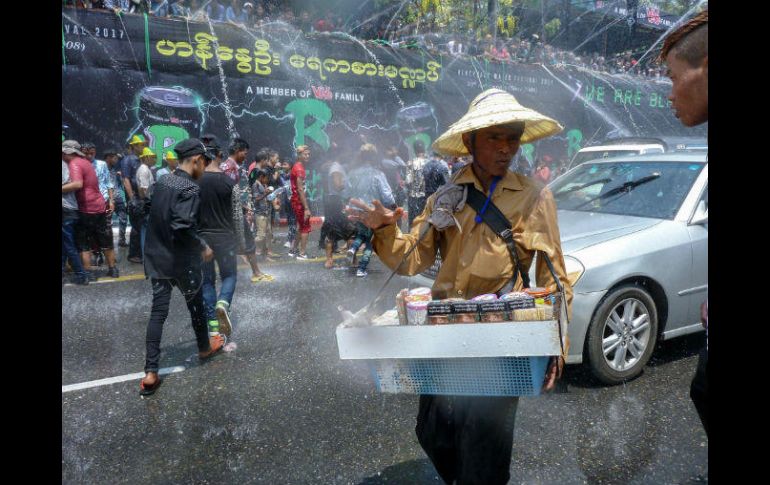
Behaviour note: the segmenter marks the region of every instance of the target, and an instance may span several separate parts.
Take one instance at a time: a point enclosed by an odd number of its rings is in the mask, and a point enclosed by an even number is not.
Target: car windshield
[[[640,152],[637,150],[604,150],[600,151],[590,151],[577,153],[570,166],[575,167],[588,161],[602,159],[612,157],[627,156],[632,155],[636,155]]]
[[[673,219],[705,164],[697,162],[619,162],[617,163],[587,163],[575,169],[554,181],[550,186],[559,209],[626,215],[664,219]]]

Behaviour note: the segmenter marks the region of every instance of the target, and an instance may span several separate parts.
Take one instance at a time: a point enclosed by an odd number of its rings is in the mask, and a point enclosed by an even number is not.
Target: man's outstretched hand
[[[355,222],[360,222],[371,229],[378,229],[386,225],[397,223],[402,217],[404,213],[403,209],[399,207],[394,210],[391,210],[384,207],[379,200],[372,200],[373,207],[368,205],[359,199],[350,199],[350,205],[344,210],[348,215],[348,219]]]

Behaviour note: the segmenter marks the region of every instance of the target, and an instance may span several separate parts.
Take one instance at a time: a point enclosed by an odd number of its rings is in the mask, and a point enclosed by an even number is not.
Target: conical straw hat
[[[521,139],[522,144],[531,142],[560,132],[563,128],[558,122],[520,104],[512,94],[499,89],[490,89],[481,93],[472,101],[466,114],[456,122],[451,125],[432,145],[434,151],[449,156],[461,156],[470,155],[462,141],[462,134],[493,126],[519,122],[525,122],[525,129]]]

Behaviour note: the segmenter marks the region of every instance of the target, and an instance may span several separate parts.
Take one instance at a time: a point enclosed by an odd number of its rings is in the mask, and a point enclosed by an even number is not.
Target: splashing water
[[[640,66],[642,61],[664,38],[673,30],[680,27],[685,19],[687,19],[690,15],[692,13],[702,5],[708,1],[706,0],[699,0],[697,4],[692,7],[683,15],[682,15],[678,21],[672,24],[650,47],[638,60],[636,65],[632,66],[631,70],[635,69]]]
[[[207,16],[207,20],[215,49],[216,57],[218,62],[217,64],[224,100],[224,108],[228,123],[228,133],[231,139],[239,136],[235,128],[232,113],[232,108],[229,100],[227,83],[226,81],[221,59],[219,55],[219,48],[220,50],[218,39],[214,31],[212,21]]]

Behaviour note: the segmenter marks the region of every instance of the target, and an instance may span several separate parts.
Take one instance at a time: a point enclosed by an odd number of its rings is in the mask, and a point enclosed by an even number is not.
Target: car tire
[[[588,363],[592,372],[601,382],[612,385],[622,383],[639,375],[650,358],[657,340],[658,326],[657,307],[649,293],[641,286],[633,284],[613,288],[605,297],[596,310],[589,326],[586,350]]]

